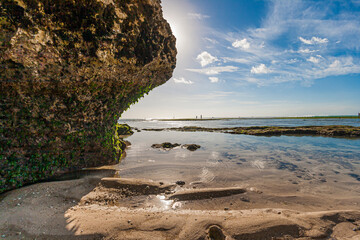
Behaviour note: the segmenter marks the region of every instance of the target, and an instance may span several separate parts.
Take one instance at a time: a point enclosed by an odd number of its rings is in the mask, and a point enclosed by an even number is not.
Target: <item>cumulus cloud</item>
[[[193,82],[189,80],[187,80],[183,77],[179,78],[173,78],[174,82],[178,84],[178,83],[183,84],[187,84],[188,85],[193,84]]]
[[[185,69],[188,71],[195,72],[207,75],[215,75],[219,74],[223,72],[234,72],[238,70],[238,67],[232,66],[222,66],[218,67],[212,67],[200,69]]]
[[[326,38],[313,37],[310,39],[306,39],[302,37],[299,37],[299,40],[305,44],[311,45],[318,44],[323,44],[328,42],[328,39]]]
[[[199,13],[188,13],[188,17],[192,19],[201,20],[208,18],[210,18],[210,16],[201,14]]]
[[[232,46],[236,48],[241,48],[245,50],[250,48],[250,44],[247,40],[246,38],[245,38],[241,40],[237,40],[232,43]]]
[[[202,67],[203,67],[214,62],[218,61],[218,59],[217,58],[213,56],[209,53],[205,51],[203,52],[202,53],[198,55],[196,59],[198,60]]]
[[[219,82],[219,78],[217,77],[209,77],[210,82],[213,83],[218,83]]]
[[[251,69],[251,73],[256,74],[263,74],[270,73],[271,71],[271,70],[267,68],[265,64],[261,64],[255,67],[254,65]]]
[[[321,58],[317,58],[312,56],[306,60],[315,64],[319,63],[320,59]]]
[[[360,42],[356,39],[360,32],[360,19],[354,15],[348,16],[344,14],[337,15],[336,18],[327,19],[328,13],[327,3],[319,2],[318,7],[314,7],[306,1],[293,1],[271,0],[269,12],[258,28],[252,28],[231,32],[214,29],[210,29],[209,34],[203,37],[204,43],[216,48],[218,61],[207,66],[205,58],[203,62],[203,69],[188,69],[186,70],[207,75],[210,84],[210,77],[217,77],[221,80],[222,76],[216,75],[227,73],[227,78],[229,82],[233,79],[237,81],[247,82],[261,86],[291,82],[302,82],[309,86],[317,79],[334,75],[343,75],[353,73],[358,73],[360,66],[360,56],[353,54],[353,64],[347,64],[344,57],[351,55],[354,49],[360,49]],[[216,53],[211,50],[202,49],[199,53],[205,50],[212,54]],[[236,71],[236,75],[228,74]],[[221,65],[232,65],[225,67]]]

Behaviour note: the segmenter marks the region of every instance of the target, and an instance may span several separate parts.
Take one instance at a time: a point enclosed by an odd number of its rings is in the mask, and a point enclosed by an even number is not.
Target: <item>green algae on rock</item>
[[[118,133],[117,118],[132,104],[153,88],[162,84],[171,78],[176,62],[175,38],[172,34],[169,24],[163,19],[160,0],[20,0],[1,0],[0,5],[0,184],[0,192],[53,176],[66,171],[114,163],[121,157],[123,145]]]

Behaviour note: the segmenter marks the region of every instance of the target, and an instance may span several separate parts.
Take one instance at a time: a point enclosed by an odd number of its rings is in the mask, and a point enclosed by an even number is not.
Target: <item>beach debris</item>
[[[250,199],[246,197],[240,197],[240,200],[244,202],[250,202]],[[230,203],[230,205],[231,205],[231,204]]]
[[[358,227],[354,227],[353,230],[354,231],[359,231],[360,230],[360,226],[356,226]]]
[[[181,186],[185,185],[185,181],[176,181],[176,184],[180,186]]]
[[[182,203],[180,202],[176,202],[172,205],[172,209],[177,209],[182,207]],[[196,222],[196,219],[195,220]]]
[[[249,189],[252,193],[253,192],[260,194],[262,193],[262,191],[254,187],[250,187]]]

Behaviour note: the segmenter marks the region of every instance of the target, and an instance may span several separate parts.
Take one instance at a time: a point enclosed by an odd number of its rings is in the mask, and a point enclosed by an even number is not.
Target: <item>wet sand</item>
[[[267,190],[250,187],[215,188],[180,186],[174,183],[156,182],[144,179],[101,178],[103,176],[88,176],[81,179],[57,182],[40,183],[12,191],[4,195],[1,204],[0,233],[6,239],[196,239],[240,239],[360,239],[360,210],[358,205],[352,205],[353,201],[359,203],[359,199],[348,199],[340,194],[331,199],[321,196],[309,196],[299,193],[295,195],[283,191],[281,194]],[[333,206],[331,210],[327,210],[328,206]]]

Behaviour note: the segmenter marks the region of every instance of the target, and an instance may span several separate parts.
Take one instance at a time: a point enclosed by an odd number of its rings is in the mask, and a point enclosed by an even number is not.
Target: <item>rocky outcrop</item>
[[[354,138],[360,138],[360,127],[349,126],[343,125],[328,125],[324,126],[303,126],[289,127],[267,126],[238,127],[226,128],[208,128],[193,126],[187,126],[176,128],[168,128],[146,129],[141,130],[148,131],[171,131],[194,132],[217,132],[233,134],[258,135],[256,136],[279,136],[283,135],[294,136],[316,136],[331,137]]]
[[[1,0],[0,5],[0,150],[0,192],[58,174],[62,172],[81,168],[113,163],[120,158],[122,145],[117,133],[117,120],[122,112],[151,89],[166,82],[171,77],[176,61],[175,39],[167,22],[163,19],[160,0]]]

